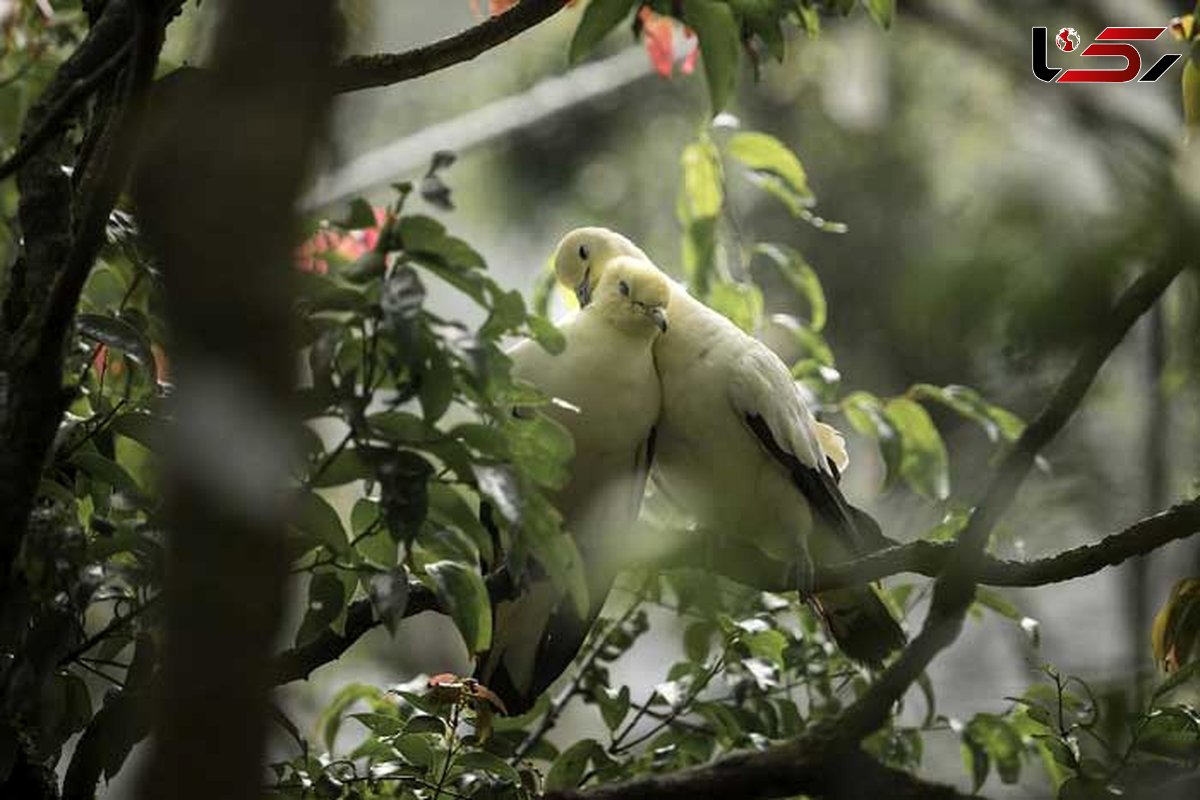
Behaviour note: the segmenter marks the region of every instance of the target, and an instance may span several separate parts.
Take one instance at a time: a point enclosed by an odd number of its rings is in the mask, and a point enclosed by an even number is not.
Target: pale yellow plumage
[[[559,323],[567,345],[563,352],[554,356],[532,341],[524,341],[512,349],[513,374],[537,386],[544,393],[564,401],[546,409],[571,432],[576,444],[569,483],[552,497],[568,531],[575,537],[583,559],[592,606],[589,619],[581,619],[547,580],[533,580],[516,600],[500,604],[495,612],[493,646],[483,659],[476,676],[503,698],[511,713],[523,711],[569,663],[601,605],[620,566],[621,538],[630,531],[639,511],[648,469],[648,443],[661,406],[659,383],[652,360],[652,343],[665,325],[669,285],[653,267],[635,258],[617,259],[595,289],[595,302]]]
[[[743,537],[766,555],[793,565],[801,591],[810,579],[811,559],[825,563],[845,560],[863,552],[879,537],[873,522],[846,503],[836,485],[838,473],[846,464],[844,441],[834,429],[815,420],[783,362],[771,350],[671,282],[671,330],[654,344],[654,354],[663,394],[663,410],[659,420],[654,474],[656,485],[683,510],[720,534]],[[901,632],[870,586],[821,595],[816,601],[848,654],[874,664],[903,641]],[[642,259],[646,254],[626,238],[601,228],[583,228],[566,235],[559,247],[554,263],[560,282],[575,289],[583,304],[589,300],[589,287],[603,281],[609,262],[622,254]]]

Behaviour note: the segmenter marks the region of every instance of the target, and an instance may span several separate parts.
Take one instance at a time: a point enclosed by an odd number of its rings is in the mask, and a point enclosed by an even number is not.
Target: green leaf
[[[434,748],[430,741],[431,734],[409,733],[394,739],[393,746],[407,763],[420,767],[427,767],[433,762],[435,754]]]
[[[370,282],[385,275],[387,264],[386,255],[373,249],[362,255],[340,271],[341,276],[350,283],[363,284]]]
[[[375,574],[370,578],[367,589],[369,597],[377,615],[388,629],[389,633],[395,635],[395,629],[403,617],[407,606],[409,590],[409,579],[407,570],[401,564],[386,572]]]
[[[418,318],[426,295],[426,291],[416,272],[411,266],[404,265],[395,268],[385,281],[380,301],[380,307],[383,313],[385,324],[394,331],[407,330]]]
[[[701,620],[691,624],[685,629],[684,638],[684,650],[688,659],[695,663],[703,663],[707,657],[711,647],[711,641],[716,629],[715,624],[708,620]]]
[[[683,181],[678,202],[679,219],[686,221],[718,217],[723,203],[722,172],[718,151],[710,139],[706,136],[684,148],[681,159]]]
[[[962,757],[965,769],[972,779],[972,794],[976,794],[985,782],[990,768],[990,760],[987,751],[974,738],[963,734],[961,745]]]
[[[682,238],[682,262],[684,271],[693,294],[704,297],[709,291],[709,280],[716,264],[716,237],[717,217],[706,217],[701,219],[684,222],[684,234]]]
[[[895,12],[895,0],[862,0],[869,14],[878,25],[885,30],[890,28],[894,18]]]
[[[562,353],[566,347],[566,341],[564,335],[554,324],[544,317],[539,315],[529,316],[528,322],[530,330],[534,338],[546,352],[555,355]]]
[[[326,750],[333,751],[335,742],[345,711],[356,702],[365,699],[379,699],[383,693],[377,688],[363,683],[353,683],[346,686],[339,691],[325,708],[317,722],[316,728],[321,734]]]
[[[441,483],[432,483],[428,485],[429,517],[435,522],[456,528],[470,538],[485,563],[492,563],[494,559],[491,536],[479,519],[478,515],[456,489]]]
[[[1015,783],[1019,777],[1023,747],[1020,737],[1014,728],[1002,718],[993,714],[977,714],[967,725],[965,736],[984,750],[991,762],[995,764],[997,773],[1005,784]],[[975,773],[977,782],[974,788],[977,792],[984,780]],[[982,775],[986,778],[986,767]]]
[[[727,146],[728,154],[751,170],[768,173],[781,179],[792,193],[802,202],[811,202],[814,198],[807,181],[807,175],[798,157],[783,142],[772,136],[758,132],[738,132],[731,137]]]
[[[980,425],[991,440],[1013,441],[1023,432],[1024,424],[1021,420],[1010,412],[986,402],[976,391],[968,387],[959,385],[950,385],[940,387],[929,384],[916,384],[909,390],[909,394],[917,399],[926,399],[939,402],[964,417]]]
[[[134,441],[154,452],[160,452],[167,438],[169,422],[165,419],[149,413],[131,412],[117,415],[111,423],[111,431]]]
[[[503,781],[517,785],[521,783],[520,776],[515,768],[499,757],[484,750],[473,750],[460,755],[456,760],[455,765],[464,770],[485,772]]]
[[[684,20],[695,32],[698,38],[714,115],[724,109],[736,86],[739,56],[741,51],[740,28],[731,8],[727,4],[710,0],[683,0]]]
[[[369,498],[360,498],[354,505],[351,515],[351,534],[356,552],[369,563],[389,570],[396,565],[398,556],[398,544],[382,524],[381,513],[379,503]]]
[[[113,316],[84,313],[77,315],[77,323],[80,334],[87,338],[105,345],[111,349],[121,351],[143,367],[153,373],[156,365],[149,340],[144,334],[128,322],[120,318]]]
[[[480,336],[486,339],[493,339],[505,333],[517,329],[526,319],[526,310],[523,297],[519,291],[512,290],[500,294],[494,297],[492,312],[479,331]]]
[[[428,512],[428,482],[434,471],[433,466],[422,456],[407,450],[399,450],[385,455],[378,468],[377,476],[381,489],[381,507],[388,530],[397,542],[408,543],[417,536]]]
[[[437,439],[439,435],[438,431],[416,415],[401,411],[389,411],[372,414],[366,419],[373,432],[393,442],[409,444],[421,444]]]
[[[1177,706],[1154,710],[1148,715],[1135,741],[1136,750],[1172,760],[1193,762],[1200,758],[1200,720],[1184,706]]]
[[[782,668],[784,666],[783,659],[783,654],[788,644],[786,636],[777,630],[767,629],[742,635],[741,640],[748,650],[751,656],[765,659]]]
[[[820,281],[815,271],[798,251],[785,246],[774,244],[760,244],[754,248],[754,253],[766,256],[792,288],[807,302],[810,310],[809,328],[819,333],[825,326],[827,319],[827,301]]]
[[[899,477],[903,451],[900,433],[885,413],[880,399],[873,394],[863,391],[849,393],[841,402],[841,407],[848,420],[857,431],[874,439],[879,443],[887,471],[887,479],[890,483]]]
[[[123,466],[93,451],[85,450],[74,453],[68,461],[95,481],[105,484],[122,493],[132,498],[142,498],[142,491],[136,481]]]
[[[295,644],[299,647],[311,641],[327,629],[342,613],[347,599],[344,584],[333,572],[322,571],[314,574],[309,585],[308,598],[305,615],[297,634]]]
[[[753,334],[760,325],[764,305],[761,291],[755,285],[748,283],[721,282],[711,286],[707,300],[708,304],[744,331]]]
[[[395,229],[401,245],[407,251],[428,253],[440,256],[443,244],[446,240],[446,229],[441,223],[434,219],[423,215],[409,215],[397,220]]]
[[[323,545],[336,554],[343,554],[348,551],[349,544],[339,516],[330,504],[317,493],[310,491],[301,491],[296,498],[292,516],[292,526],[308,539]]]
[[[902,457],[900,465],[900,474],[913,490],[932,500],[945,500],[949,495],[948,457],[941,437],[925,409],[914,401],[903,397],[888,400],[884,408],[884,413],[899,435],[902,443]]]
[[[424,419],[429,424],[433,424],[444,415],[453,399],[455,390],[455,376],[450,362],[440,350],[433,350],[430,355],[430,363],[420,374],[418,397]]]
[[[833,368],[835,364],[833,352],[821,334],[794,317],[786,314],[774,314],[771,318],[772,322],[786,329],[792,333],[806,358],[799,361],[793,369],[793,373],[802,372],[808,365],[810,360],[816,364],[818,374],[829,375],[820,368]],[[835,371],[830,377],[836,379],[840,378]]]
[[[593,739],[584,739],[575,743],[560,754],[551,767],[547,775],[545,788],[546,792],[568,791],[577,787],[582,779],[588,764],[598,752],[603,757],[603,749],[599,743]]]
[[[391,736],[401,733],[404,729],[404,721],[395,716],[376,712],[351,714],[350,717],[361,723],[377,736]]]
[[[319,473],[309,481],[309,485],[315,488],[328,488],[366,479],[373,476],[373,472],[358,450],[351,448],[347,448],[331,457],[329,461],[318,467]]]
[[[504,428],[513,460],[520,470],[534,480],[538,485],[551,489],[562,489],[570,478],[570,464],[574,456],[575,448],[574,441],[569,431],[559,422],[540,412],[527,419],[511,417],[505,422]]]
[[[598,687],[595,694],[596,702],[600,709],[603,720],[610,731],[615,731],[627,715],[630,707],[630,691],[628,686],[623,685],[618,689],[610,689],[606,687]]]
[[[512,523],[519,523],[521,519],[521,496],[516,478],[511,468],[501,465],[488,465],[472,463],[471,468],[476,480],[480,493],[491,501],[503,518]]]
[[[362,198],[356,198],[350,201],[347,216],[343,219],[334,222],[337,226],[348,230],[369,229],[377,226],[374,210],[368,201]]]
[[[473,654],[490,648],[492,636],[492,620],[490,602],[486,587],[477,570],[467,565],[452,561],[439,561],[427,566],[426,570],[441,604],[449,613],[463,638],[469,652]]]
[[[590,0],[571,41],[569,51],[569,62],[573,65],[578,63],[613,29],[628,16],[634,5],[634,0]]]
[[[1192,661],[1175,671],[1155,689],[1151,697],[1151,705],[1155,704],[1160,698],[1177,688],[1200,676],[1200,661]]]

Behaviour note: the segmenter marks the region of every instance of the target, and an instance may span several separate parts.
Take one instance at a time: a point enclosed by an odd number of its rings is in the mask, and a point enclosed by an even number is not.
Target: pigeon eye
[[[618,287],[619,291],[623,296],[628,297],[630,294],[630,288],[627,282],[623,280],[619,282]]]
[[[581,244],[578,249],[579,257],[583,260],[587,260],[589,256],[589,247],[585,244]]]

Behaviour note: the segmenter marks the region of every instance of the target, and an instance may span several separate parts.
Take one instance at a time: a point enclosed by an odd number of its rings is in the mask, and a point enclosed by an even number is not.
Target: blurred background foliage
[[[778,349],[851,444],[845,491],[897,540],[950,535],[998,450],[1045,397],[1073,350],[1103,319],[1116,292],[1164,251],[1180,118],[1177,70],[1155,84],[1071,88],[1039,83],[1029,72],[1028,27],[1075,26],[1088,41],[1106,24],[1162,25],[1190,9],[1179,3],[1019,2],[1000,6],[915,0],[889,15],[890,3],[807,3],[828,12],[788,28],[784,59],[745,65],[716,124],[702,66],[663,78],[624,20],[585,60],[589,84],[568,75],[568,45],[587,4],[580,3],[477,61],[394,88],[358,92],[339,100],[333,140],[308,201],[312,237],[298,273],[305,317],[308,437],[292,620],[281,649],[345,627],[349,601],[367,597],[384,619],[407,602],[410,571],[441,596],[453,619],[425,614],[372,630],[337,662],[278,692],[300,747],[283,732],[275,746],[280,783],[297,790],[363,791],[331,754],[353,753],[406,774],[460,780],[481,796],[512,778],[506,755],[540,756],[551,787],[681,765],[794,732],[862,691],[865,677],[829,649],[818,626],[793,604],[681,570],[659,581],[632,574],[616,591],[605,622],[563,692],[522,721],[501,720],[454,675],[470,674],[466,645],[482,645],[489,634],[481,572],[495,566],[494,540],[474,518],[479,496],[539,498],[570,451],[543,417],[527,432],[501,412],[514,395],[500,350],[513,334],[555,342],[539,311],[554,318],[570,304],[545,286],[545,260],[563,231],[602,223],[637,240],[659,263]],[[1200,720],[1179,709],[1138,716],[1148,701],[1170,646],[1151,647],[1151,611],[1168,601],[1174,581],[1200,572],[1196,543],[1186,542],[1079,582],[1039,589],[983,592],[962,642],[934,664],[927,686],[870,745],[885,760],[946,781],[1005,797],[1049,796],[1065,780],[1101,779],[1142,736],[1143,754],[1194,764]],[[61,502],[42,521],[46,593],[83,584],[69,611],[109,640],[46,688],[46,738],[70,751],[110,684],[147,681],[157,592],[155,422],[169,388],[169,333],[161,329],[156,266],[139,251],[134,220],[115,214],[106,251],[86,290],[74,360],[82,388],[43,489]],[[1054,445],[1001,527],[992,550],[1005,557],[1035,557],[1095,539],[1200,489],[1200,281],[1193,269],[1118,350],[1079,418]],[[11,148],[24,114],[80,34],[84,11],[74,2],[0,2],[0,142]],[[497,4],[343,0],[347,52],[401,51],[472,25]],[[169,35],[162,68],[203,63],[212,6],[188,3]],[[503,538],[572,584],[572,549],[544,504],[544,536]],[[802,177],[773,192],[749,167],[770,150],[775,178],[794,169],[760,134],[798,156]],[[924,582],[888,581],[898,609],[921,608]],[[781,687],[808,692],[803,721],[775,701]],[[132,766],[105,785],[111,798],[130,794]],[[17,187],[0,183],[0,212],[13,219]],[[695,226],[714,193],[720,198],[710,232]],[[7,268],[18,234],[0,227],[0,250]],[[525,743],[552,712],[548,743]],[[1174,632],[1195,603],[1159,619]],[[136,609],[139,618],[113,632],[105,626]],[[459,740],[459,718],[471,717],[473,740]],[[128,745],[103,757],[114,775]],[[89,585],[71,570],[99,564]],[[452,673],[430,691],[423,674]],[[692,45],[675,30],[680,57]]]

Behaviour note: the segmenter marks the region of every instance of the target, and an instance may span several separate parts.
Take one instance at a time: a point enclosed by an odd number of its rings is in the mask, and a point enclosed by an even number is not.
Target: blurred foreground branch
[[[167,471],[166,633],[156,704],[154,755],[140,791],[145,798],[248,798],[260,797],[268,715],[272,641],[280,621],[288,562],[285,528],[292,451],[289,398],[294,387],[290,255],[296,229],[295,202],[325,127],[332,94],[328,72],[335,48],[332,0],[258,0],[223,4],[209,79],[186,87],[156,106],[134,185],[140,223],[163,268],[178,390]],[[220,244],[237,242],[236,255]]]

